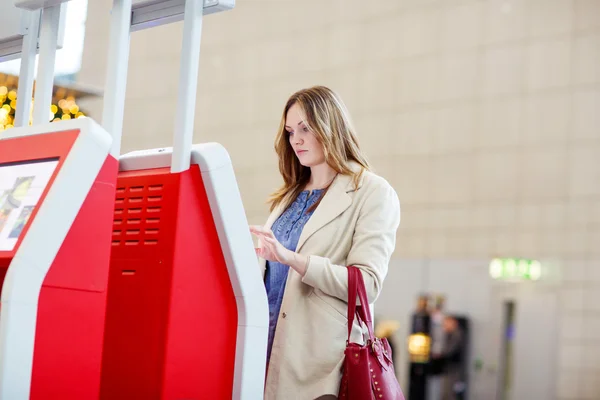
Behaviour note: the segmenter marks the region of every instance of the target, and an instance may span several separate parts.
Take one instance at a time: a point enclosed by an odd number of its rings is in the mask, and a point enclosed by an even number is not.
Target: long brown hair
[[[370,168],[366,159],[362,154],[359,147],[358,140],[347,109],[339,96],[332,90],[323,86],[315,86],[295,92],[288,100],[284,108],[279,129],[275,141],[275,150],[279,159],[279,169],[284,182],[282,186],[269,197],[271,211],[283,201],[288,207],[304,188],[310,179],[310,168],[301,165],[290,144],[288,133],[285,128],[287,113],[294,104],[298,104],[306,115],[305,125],[312,132],[323,147],[326,163],[339,174],[352,176],[356,188],[363,172]],[[358,172],[349,165],[352,160],[362,167]]]

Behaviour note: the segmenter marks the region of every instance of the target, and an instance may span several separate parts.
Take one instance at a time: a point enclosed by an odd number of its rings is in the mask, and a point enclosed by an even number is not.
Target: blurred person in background
[[[446,334],[442,356],[444,360],[444,372],[443,385],[442,400],[454,400],[458,398],[457,394],[463,382],[462,369],[462,358],[464,343],[464,335],[456,319],[452,317],[445,317],[443,327]]]
[[[434,306],[430,314],[431,355],[428,381],[427,398],[430,400],[438,400],[441,398],[444,367],[444,360],[443,353],[446,337],[446,333],[444,327],[445,316],[444,311],[445,298],[442,296],[436,296]]]
[[[347,265],[354,265],[362,271],[369,303],[373,303],[381,291],[388,269],[388,264],[395,247],[396,233],[400,220],[400,206],[396,192],[385,179],[369,171],[369,165],[362,153],[347,110],[339,96],[327,87],[317,86],[294,93],[286,102],[275,144],[283,186],[270,197],[271,213],[264,226],[251,226],[251,232],[259,238],[257,252],[264,277],[270,312],[265,399],[334,399],[338,394],[347,336],[347,304],[348,292]],[[352,328],[351,341],[364,344],[361,330],[356,319]]]

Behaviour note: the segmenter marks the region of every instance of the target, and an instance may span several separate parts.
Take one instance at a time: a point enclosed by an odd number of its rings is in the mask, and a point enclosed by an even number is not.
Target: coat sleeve
[[[396,234],[400,221],[400,206],[397,194],[386,181],[385,185],[381,185],[370,193],[362,206],[357,219],[351,246],[347,259],[347,264],[355,266],[361,270],[365,284],[369,303],[373,303],[379,295],[382,288],[383,280],[387,274],[389,261],[394,250],[396,241]],[[303,278],[303,282],[321,290],[325,293],[345,301],[348,301],[348,283],[346,266],[332,264],[328,258],[310,255],[306,272]]]

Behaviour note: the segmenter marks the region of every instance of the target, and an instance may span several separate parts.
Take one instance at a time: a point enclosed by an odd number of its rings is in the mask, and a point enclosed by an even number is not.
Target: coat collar
[[[357,187],[355,187],[353,177],[348,175],[338,175],[336,176],[321,202],[313,214],[310,220],[314,219],[316,213],[318,217],[317,211],[321,208],[328,208],[331,206],[335,206],[335,204],[326,207],[322,207],[323,202],[329,203],[331,201],[341,198],[347,197],[351,199],[347,194],[360,188],[363,185],[365,173],[361,174]],[[286,201],[283,201],[275,207],[265,223],[265,228],[270,229],[275,221],[277,220],[285,210]],[[362,168],[358,163],[351,161],[349,165],[353,172],[358,173]],[[332,210],[322,212],[326,214],[334,211]],[[346,208],[329,220],[334,218],[346,209]],[[299,249],[300,244],[298,246]]]
[[[364,179],[364,172],[360,177],[357,187],[355,187],[353,176],[338,174],[331,184],[320,203],[306,224],[303,229],[297,245],[296,251],[300,251],[307,239],[346,210],[352,203],[352,197],[348,194],[356,190],[362,186]],[[270,228],[275,221],[285,210],[285,202],[281,202],[273,211],[266,222],[265,227]],[[351,162],[350,166],[353,172],[359,172],[362,167],[357,162]]]
[[[356,188],[352,176],[346,175],[337,175],[318,206],[309,220],[304,227],[297,246],[296,251],[300,251],[307,239],[350,207],[352,203],[352,197],[348,194],[358,189],[363,185],[365,173],[361,174]],[[285,210],[285,205],[286,201],[283,201],[272,211],[264,225],[265,228],[270,229],[275,221],[278,219]],[[362,168],[357,162],[351,162],[350,167],[353,172],[359,172]],[[264,276],[266,261],[259,257],[259,262],[263,276]]]

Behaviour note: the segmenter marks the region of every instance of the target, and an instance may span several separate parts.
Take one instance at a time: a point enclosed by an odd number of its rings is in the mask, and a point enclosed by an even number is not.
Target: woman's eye
[[[309,132],[309,129],[306,127],[304,127],[303,130],[305,132]]]

